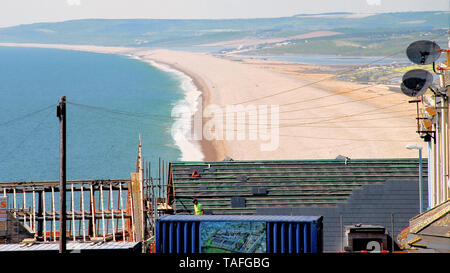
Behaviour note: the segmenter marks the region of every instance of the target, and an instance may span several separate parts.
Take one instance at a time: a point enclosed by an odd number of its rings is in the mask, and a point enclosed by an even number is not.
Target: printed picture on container
[[[265,222],[203,222],[200,227],[201,233],[200,240],[201,238],[201,253],[266,253],[266,226]]]

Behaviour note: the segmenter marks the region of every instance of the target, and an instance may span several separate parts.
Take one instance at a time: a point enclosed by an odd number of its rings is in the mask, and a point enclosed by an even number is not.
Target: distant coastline
[[[209,105],[216,105],[222,108],[231,105],[280,105],[279,147],[272,151],[263,151],[260,144],[268,141],[262,139],[250,140],[225,139],[199,140],[200,146],[206,161],[223,160],[226,156],[238,160],[323,159],[335,158],[338,154],[353,158],[400,158],[417,157],[414,152],[404,148],[407,143],[421,141],[415,130],[415,111],[407,102],[407,98],[401,94],[392,92],[388,86],[383,84],[364,84],[333,80],[334,75],[327,72],[309,73],[310,69],[318,66],[275,61],[255,60],[231,60],[210,55],[205,53],[176,51],[163,49],[132,48],[79,45],[35,44],[0,43],[0,46],[13,46],[63,49],[115,54],[138,57],[143,61],[154,62],[177,70],[191,78],[193,83],[202,94],[203,109]]]
[[[160,70],[176,75],[179,79],[181,87],[185,93],[185,103],[187,96],[192,96],[192,93],[201,92],[204,97],[208,98],[208,91],[207,87],[201,84],[201,78],[192,75],[187,71],[183,70],[176,66],[143,57],[133,48],[97,46],[85,45],[44,44],[32,44],[10,43],[0,43],[0,46],[38,48],[44,48],[81,51],[108,54],[115,54],[134,58],[135,59],[149,64]],[[181,152],[181,156],[180,160],[199,161],[204,160],[206,154],[208,158],[216,158],[214,147],[207,141],[202,140],[198,142],[190,141],[182,137],[174,140]],[[191,87],[186,88],[184,85],[189,84],[190,80],[195,87],[191,88]]]

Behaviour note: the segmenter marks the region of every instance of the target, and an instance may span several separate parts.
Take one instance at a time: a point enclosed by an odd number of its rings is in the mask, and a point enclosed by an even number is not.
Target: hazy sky
[[[92,18],[163,18],[168,19],[191,18],[197,19],[275,17],[289,16],[301,13],[348,12],[366,13],[375,12],[420,11],[440,10],[449,11],[450,0],[335,0],[0,0],[0,27],[39,22],[48,22],[61,21],[73,19]]]

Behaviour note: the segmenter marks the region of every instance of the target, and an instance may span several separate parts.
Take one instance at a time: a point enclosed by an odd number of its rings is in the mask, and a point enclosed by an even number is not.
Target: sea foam
[[[204,160],[204,155],[199,141],[192,139],[192,134],[191,130],[193,122],[194,116],[201,106],[201,97],[202,93],[196,86],[193,81],[193,79],[184,73],[167,65],[156,62],[152,60],[146,60],[139,57],[130,55],[130,57],[146,62],[160,70],[173,74],[179,82],[181,90],[184,92],[184,98],[173,105],[172,116],[174,119],[174,123],[171,129],[171,133],[176,145],[178,146],[181,152],[181,156],[178,160],[187,161],[200,161]]]

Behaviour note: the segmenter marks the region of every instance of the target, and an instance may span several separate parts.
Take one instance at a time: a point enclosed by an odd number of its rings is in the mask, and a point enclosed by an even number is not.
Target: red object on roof
[[[192,177],[200,177],[200,175],[197,170],[194,170],[192,174]]]

